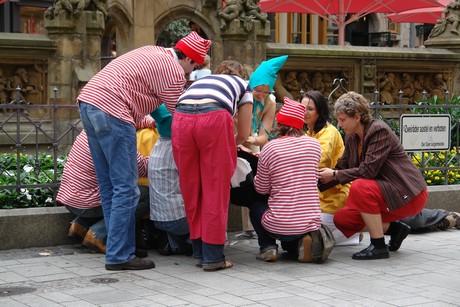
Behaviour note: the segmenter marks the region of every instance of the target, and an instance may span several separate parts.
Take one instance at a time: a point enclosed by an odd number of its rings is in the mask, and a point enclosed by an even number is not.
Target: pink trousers
[[[186,214],[190,229],[190,239],[196,239],[200,238],[203,242],[211,244],[225,244],[230,192],[230,181],[236,166],[237,157],[233,123],[233,117],[226,109],[204,113],[192,114],[177,112],[173,116],[172,131],[173,154],[179,173],[179,180],[185,206]]]

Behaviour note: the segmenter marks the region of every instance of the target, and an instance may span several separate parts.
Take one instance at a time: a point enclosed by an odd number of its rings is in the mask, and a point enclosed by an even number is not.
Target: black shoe
[[[381,259],[385,259],[390,257],[389,251],[387,246],[381,248],[377,248],[372,244],[370,244],[367,248],[361,251],[354,254],[353,253],[352,259],[359,260],[364,260]]]
[[[158,251],[160,255],[167,256],[172,255],[173,253],[170,246],[169,241],[166,241],[159,244]]]
[[[143,270],[148,269],[155,268],[155,264],[152,260],[142,259],[138,257],[136,257],[132,259],[132,260],[125,263],[117,264],[106,264],[105,266],[106,270]]]
[[[397,251],[400,247],[404,239],[407,237],[411,230],[411,227],[404,223],[400,222],[397,223],[400,224],[400,229],[396,234],[391,236],[388,246],[389,251]]]
[[[135,256],[137,256],[139,258],[144,258],[148,257],[148,253],[147,250],[140,248],[136,248],[135,252]]]

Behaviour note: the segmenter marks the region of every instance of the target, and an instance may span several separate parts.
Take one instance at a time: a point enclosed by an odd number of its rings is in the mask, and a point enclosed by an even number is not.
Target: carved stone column
[[[376,74],[377,70],[376,61],[375,59],[370,59],[364,58],[361,62],[361,71],[362,71],[361,75],[362,79],[361,81],[363,88],[363,95],[370,101],[374,101],[374,92],[377,86],[376,83]]]
[[[222,42],[222,49],[223,59],[233,59],[239,61],[244,64],[250,74],[261,61],[265,60],[266,52],[266,43],[270,35],[270,23],[266,21],[264,25],[259,20],[252,21],[252,29],[248,32],[243,26],[243,22],[238,19],[235,19],[229,23],[227,27],[221,32]]]
[[[55,41],[58,47],[54,56],[50,58],[49,69],[49,94],[53,93],[54,86],[58,87],[58,101],[64,104],[74,103],[81,87],[85,85],[88,80],[100,70],[100,53],[101,39],[104,27],[104,15],[98,11],[83,11],[79,18],[62,13],[51,19],[45,19],[45,27],[48,32],[48,36]],[[61,101],[64,99],[70,99],[70,101]]]

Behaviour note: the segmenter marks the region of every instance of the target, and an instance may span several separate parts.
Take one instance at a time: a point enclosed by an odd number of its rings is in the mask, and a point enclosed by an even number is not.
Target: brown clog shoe
[[[84,239],[82,243],[85,246],[91,249],[95,250],[104,254],[106,253],[106,247],[105,243],[101,240],[97,238],[97,237],[91,229],[89,230],[88,230]]]
[[[84,239],[88,231],[88,228],[84,227],[81,225],[77,223],[73,222],[71,222],[71,225],[69,229],[68,234],[67,236],[73,240],[77,241],[78,242],[82,242]]]

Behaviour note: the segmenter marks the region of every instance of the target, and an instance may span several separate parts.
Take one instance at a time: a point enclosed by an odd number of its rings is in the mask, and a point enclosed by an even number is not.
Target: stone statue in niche
[[[33,88],[28,86],[28,74],[27,70],[23,67],[18,67],[14,72],[13,76],[9,78],[7,85],[7,89],[10,93],[10,101],[15,101],[17,100],[22,101],[26,99],[22,95]]]
[[[324,86],[323,77],[322,73],[318,72],[317,72],[315,73],[314,73],[311,85],[313,90],[319,91],[323,93],[324,91]]]
[[[238,19],[242,21],[245,31],[250,32],[252,29],[253,24],[253,20],[260,20],[264,25],[267,20],[267,14],[261,11],[258,4],[259,0],[223,0],[221,5],[218,10],[217,15],[220,20],[220,28],[225,29],[228,24],[234,20]]]
[[[422,102],[425,90],[426,98],[432,98],[437,96],[441,101],[445,99],[445,93],[448,89],[448,85],[449,76],[442,73],[429,74],[419,73],[382,73],[377,74],[380,81],[377,89],[380,90],[380,102],[387,104],[399,104],[399,100],[400,90],[402,93],[402,104],[410,104]]]
[[[433,78],[432,86],[429,90],[431,94],[431,97],[437,96],[440,100],[444,100],[445,98],[445,93],[447,89],[448,89],[442,73],[436,73]]]
[[[225,28],[227,24],[234,20],[238,18],[243,11],[244,7],[243,0],[232,0],[230,1],[223,1],[222,6],[218,11],[217,14],[220,19],[220,28],[223,29]]]
[[[294,71],[290,71],[292,72],[288,72],[286,76],[282,82],[282,84],[287,91],[291,94],[294,100],[298,100],[300,97],[300,92],[301,88],[299,83],[297,79],[297,73]]]
[[[304,92],[306,92],[311,89],[311,87],[308,73],[306,72],[300,72],[298,76],[298,81],[300,85],[300,90]]]
[[[415,90],[414,85],[412,82],[411,76],[407,73],[403,73],[402,76],[402,82],[401,86],[403,101],[405,103],[412,103]]]
[[[55,19],[59,14],[64,14],[68,17],[73,17],[77,19],[81,16],[83,10],[97,11],[101,11],[105,17],[107,14],[105,7],[107,0],[54,0],[53,5],[46,10],[44,14],[45,18],[50,19]]]
[[[380,102],[386,104],[393,104],[394,102],[394,98],[399,90],[397,84],[396,85],[395,74],[393,73],[388,73],[383,76],[382,80],[379,84],[380,96]]]
[[[445,32],[447,25],[451,24],[450,31],[452,34],[459,35],[458,28],[460,21],[460,0],[454,0],[448,4],[442,13],[441,19],[439,19],[430,34],[428,38],[433,38],[438,36],[444,32]]]
[[[267,21],[267,17],[269,16],[265,13],[261,11],[259,4],[259,0],[245,0],[244,5],[244,9],[243,13],[241,17],[242,18],[244,23],[244,27],[247,32],[250,32],[252,29],[252,21],[253,19],[260,20],[264,25]]]
[[[417,74],[415,78],[414,85],[414,90],[413,101],[415,102],[419,102],[423,101],[423,91],[427,90],[426,89],[425,82],[425,75],[421,74]]]
[[[336,86],[334,78],[343,78],[343,72],[326,72],[322,73],[317,71],[316,72],[306,71],[281,71],[274,88],[277,101],[281,102],[286,96],[292,99],[299,101],[301,97],[302,93],[312,90],[320,91],[325,97],[331,96],[331,99],[335,100],[342,94],[346,92],[345,86],[348,82],[344,78],[345,82]],[[313,76],[310,79],[309,76]]]
[[[9,94],[9,98],[10,102],[15,101],[19,101],[20,103],[24,103],[29,104],[30,102],[28,101],[30,94],[39,94],[39,92],[43,91],[43,87],[39,84],[34,84],[30,79],[29,71],[24,67],[18,67],[13,71],[13,75],[9,78],[7,80],[6,90]]]
[[[293,98],[290,92],[284,87],[282,82],[283,78],[282,74],[278,73],[278,76],[275,83],[273,88],[274,90],[274,94],[276,98],[276,101],[281,102],[285,99],[283,98],[286,97],[293,99]]]

